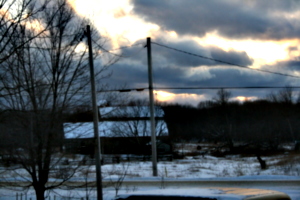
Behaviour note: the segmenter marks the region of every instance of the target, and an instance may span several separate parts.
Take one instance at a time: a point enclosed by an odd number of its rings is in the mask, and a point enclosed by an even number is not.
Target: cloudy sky
[[[91,20],[102,36],[106,38],[105,49],[114,49],[113,53],[123,55],[117,63],[111,66],[112,76],[105,81],[113,88],[135,88],[148,87],[147,60],[146,38],[151,36],[152,44],[153,78],[156,100],[163,101],[185,103],[195,105],[202,100],[210,99],[216,94],[217,90],[199,89],[171,89],[175,88],[267,86],[273,87],[279,86],[300,86],[300,55],[298,47],[300,42],[300,1],[286,0],[274,0],[270,1],[254,0],[137,0],[70,0],[78,14]],[[273,90],[251,89],[232,89],[233,99],[252,99],[264,97]],[[239,67],[201,58],[202,56],[238,65]],[[286,75],[280,75],[261,71],[269,71]],[[191,53],[193,55],[174,50],[175,49]],[[141,95],[148,95],[145,90]],[[122,47],[128,47],[117,50]]]

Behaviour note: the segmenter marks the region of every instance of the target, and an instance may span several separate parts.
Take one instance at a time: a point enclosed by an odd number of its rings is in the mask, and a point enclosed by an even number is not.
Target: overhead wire
[[[288,88],[286,86],[252,86],[230,87],[224,86],[226,87],[221,86],[218,86],[214,87],[157,87],[152,89],[157,90],[182,90],[180,89],[187,90],[211,90],[230,89],[239,89],[237,90],[244,89],[284,89]],[[143,87],[141,88],[134,88],[116,89],[112,89],[104,90],[104,89],[96,91],[96,93],[100,93],[115,92],[142,92],[150,89],[147,87]],[[56,93],[59,95],[72,94],[72,95],[76,94],[80,95],[81,94],[86,94],[91,92],[89,90],[85,91],[73,90],[71,89],[66,91],[69,91],[67,92],[63,90],[59,92]],[[291,89],[300,89],[300,86],[287,86]],[[6,94],[2,92],[0,96],[5,96]],[[11,89],[7,89],[12,91],[14,90],[12,87]],[[51,85],[49,84],[43,84],[44,86],[47,85]]]
[[[143,45],[144,47],[145,43],[140,42],[140,43],[133,44],[128,46],[122,46],[119,48],[108,50],[110,51],[114,51],[123,49],[130,48],[136,46]]]
[[[115,51],[123,49],[132,47],[137,46],[142,44],[143,43],[139,43],[127,46],[124,46],[116,49],[108,50],[99,44],[94,40],[92,38],[92,41],[95,45],[96,43],[96,46],[104,51],[104,52],[109,53],[115,56],[123,58],[128,58],[131,56],[125,56],[121,54],[117,54],[112,52],[113,51]]]
[[[249,67],[238,64],[233,63],[217,59],[212,58],[189,52],[175,48],[165,45],[154,42],[151,42],[151,43],[156,45],[159,46],[176,51],[182,53],[193,56],[198,57],[204,59],[213,61],[225,64],[237,67],[240,67],[245,69],[259,71],[261,72],[274,74],[284,76],[295,78],[300,78],[300,76],[299,76],[288,74],[283,73],[279,72],[272,71],[260,69],[250,68]]]
[[[246,66],[241,65],[225,61],[204,56],[179,49],[175,48],[155,42],[150,42],[153,44],[169,49],[182,53],[193,56],[221,63],[250,70],[254,70],[262,72],[274,74],[284,76],[296,78],[300,78],[300,76],[298,76],[277,72],[266,70],[250,68]],[[229,87],[225,86],[220,87],[219,86],[215,87],[155,87],[152,89],[159,90],[179,90],[184,89],[188,90],[203,89],[257,89],[282,89],[288,87],[286,86],[255,86]],[[108,50],[103,47],[100,45],[94,40],[92,40],[94,44],[96,44],[98,48],[102,49],[104,52],[112,54],[119,57],[128,58],[128,56],[125,57],[125,56],[113,53],[111,52],[114,51],[129,48],[140,45],[146,45],[143,43],[138,43],[127,46],[123,46],[119,48],[115,49]],[[137,91],[141,91],[149,89],[150,88],[130,88],[126,89],[121,89],[107,90],[97,91],[100,92],[122,92]],[[300,87],[300,86],[287,86],[290,88],[299,89]],[[73,35],[68,35],[69,37]]]
[[[211,90],[226,89],[284,89],[288,87],[288,88],[295,89],[300,89],[300,86],[239,86],[241,87],[233,86],[220,86],[206,87],[200,86],[198,87],[153,87],[154,90],[183,90],[181,89],[188,90],[197,90],[202,89],[207,90],[207,89]],[[173,50],[190,55],[198,57],[205,59],[208,59],[217,62],[238,67],[246,68],[246,69],[259,71],[261,72],[270,73],[278,75],[291,77],[296,78],[300,78],[300,76],[298,76],[276,72],[265,70],[249,68],[245,66],[232,63],[212,58],[193,53],[178,49],[164,45],[155,42],[151,42],[151,43]],[[147,90],[150,88],[147,87],[143,88],[131,88],[119,89],[107,90],[97,91],[100,92],[121,92],[140,91]]]
[[[239,86],[241,87],[235,86],[211,86],[204,87],[201,86],[197,87],[158,87],[153,89],[163,89],[161,90],[168,89],[172,89],[176,90],[185,89],[191,90],[198,89],[217,89],[281,89],[288,88],[295,89],[300,88],[300,86]]]

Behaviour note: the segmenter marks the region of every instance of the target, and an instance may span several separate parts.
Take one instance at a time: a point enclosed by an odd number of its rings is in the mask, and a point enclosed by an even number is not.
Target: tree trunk
[[[38,185],[34,186],[34,187],[36,195],[36,199],[39,200],[45,200],[44,194],[45,192],[45,187],[40,185]]]
[[[262,169],[266,169],[267,167],[266,161],[261,158],[259,154],[256,155],[256,156],[260,164],[261,168]]]

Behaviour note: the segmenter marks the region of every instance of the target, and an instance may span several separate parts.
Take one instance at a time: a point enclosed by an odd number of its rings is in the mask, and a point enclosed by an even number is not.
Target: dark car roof
[[[170,199],[192,199],[213,200],[225,200],[223,199],[232,200],[239,200],[243,199],[250,200],[290,200],[290,197],[286,194],[282,192],[271,190],[258,189],[248,188],[236,188],[214,187],[208,188],[190,188],[170,189],[150,190],[131,192],[133,193],[118,196],[116,199],[120,200],[122,199],[133,200],[140,199],[144,200],[161,199],[169,200]]]

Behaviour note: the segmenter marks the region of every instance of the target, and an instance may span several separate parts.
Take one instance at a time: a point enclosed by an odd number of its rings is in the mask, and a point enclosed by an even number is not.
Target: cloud
[[[281,61],[276,63],[276,65],[280,67],[286,69],[284,70],[288,70],[288,73],[295,72],[300,72],[300,61],[294,60],[292,61]]]
[[[165,87],[169,88],[180,87],[237,87],[260,86],[283,86],[288,85],[290,80],[289,77],[282,76],[255,71],[236,67],[220,66],[211,67],[211,66],[192,68],[188,68],[174,67],[172,65],[160,67],[158,66],[153,66],[153,74],[154,88]],[[113,75],[108,79],[109,85],[113,85],[119,87],[126,85],[128,88],[137,87],[135,88],[144,87],[148,87],[148,76],[147,65],[136,65],[124,64],[121,62],[113,66]],[[179,93],[183,91],[172,90],[172,92]],[[200,94],[202,92],[194,91],[194,93]]]
[[[173,102],[182,103],[190,102],[190,104],[196,105],[196,102],[202,100],[208,100],[215,96],[217,90],[213,89],[173,89],[176,88],[198,88],[202,87],[206,88],[211,87],[233,87],[266,86],[285,86],[290,85],[294,80],[297,84],[298,79],[266,73],[235,67],[222,66],[188,67],[190,68],[175,67],[171,65],[166,65],[162,67],[154,65],[153,68],[153,78],[155,90],[161,90],[161,88],[167,88],[163,90],[175,94]],[[113,75],[107,80],[110,86],[114,86],[114,88],[120,88],[127,86],[124,88],[135,88],[148,87],[148,77],[147,66],[140,61],[133,64],[126,64],[120,62],[113,66]],[[233,96],[234,97],[239,96],[264,98],[265,97],[272,92],[278,91],[280,89],[229,89]],[[131,92],[130,95],[137,97],[149,98],[146,90],[143,94]],[[179,94],[194,94],[191,96],[183,96]]]
[[[182,41],[177,42],[171,41],[161,41],[159,40],[153,44],[153,51],[154,57],[156,53],[160,66],[162,61],[170,65],[174,65],[180,67],[192,67],[207,66],[220,65],[220,63],[212,60],[203,58],[203,57],[210,58],[227,62],[233,63],[239,65],[248,66],[252,65],[253,61],[247,54],[246,52],[242,51],[236,51],[234,50],[226,51],[216,46],[202,46],[192,40]]]
[[[218,47],[214,47],[210,49],[212,58],[223,61],[232,63],[233,64],[245,66],[249,66],[253,64],[253,59],[249,58],[249,57],[246,52],[240,52],[232,50],[231,50],[227,52]]]
[[[221,1],[212,0],[208,1],[197,0],[181,1],[156,0],[148,1],[132,0],[133,5],[133,14],[142,20],[159,25],[161,29],[153,36],[152,45],[152,54],[154,87],[172,88],[177,87],[234,87],[257,86],[284,86],[296,83],[298,79],[231,66],[211,60],[200,58],[202,56],[247,67],[254,65],[254,60],[247,48],[238,48],[246,51],[237,50],[230,47],[230,41],[228,48],[220,48],[217,43],[207,43],[195,40],[195,36],[200,37],[208,33],[214,33],[227,39],[234,39],[231,41],[266,41],[282,39],[298,38],[300,31],[300,23],[297,22],[300,17],[299,6],[291,1],[254,1],[225,0]],[[129,87],[148,87],[147,56],[146,48],[141,47],[124,49],[122,53],[130,58],[121,60],[113,66],[114,72],[109,81],[112,85],[125,85]],[[265,70],[292,74],[297,73],[300,62],[283,61],[263,66],[257,60],[255,64]],[[270,91],[259,89],[236,89],[232,90],[234,96],[256,97],[264,97]],[[167,90],[174,93],[189,93],[211,97],[215,94],[216,90],[202,90]],[[297,53],[297,46],[293,44],[295,46],[285,47],[287,51]],[[177,36],[164,35],[165,31],[176,31]],[[145,40],[136,42],[145,43]],[[270,51],[275,58],[274,52]]]
[[[155,23],[165,30],[173,30],[182,35],[191,35],[201,37],[210,32],[216,32],[220,35],[229,38],[242,39],[246,38],[259,39],[271,39],[298,38],[300,32],[299,13],[300,4],[295,1],[288,0],[284,1],[277,0],[273,1],[247,0],[243,1],[231,0],[222,0],[224,1],[212,0],[208,1],[204,0],[191,0],[187,1],[175,0],[171,1],[163,0],[141,1],[143,0],[133,0],[134,8],[134,13],[149,22]]]
[[[254,86],[280,86],[288,85],[290,79],[288,77],[260,72],[254,70],[231,66],[193,56],[157,45],[153,44],[152,49],[153,72],[154,88],[165,87],[169,88],[180,87],[231,87]],[[108,84],[116,88],[120,88],[124,86],[131,88],[148,87],[147,52],[143,46],[138,46],[133,48],[127,48],[122,50],[122,54],[130,57],[122,59],[111,67],[113,74],[107,81]],[[155,43],[166,45],[173,48],[182,49],[188,52],[197,53],[220,60],[245,66],[251,65],[253,61],[246,53],[233,50],[225,51],[215,46],[211,46],[205,47],[198,44],[191,40],[179,41],[171,41],[159,40]],[[197,94],[203,94],[203,90],[187,91],[175,90],[170,91],[175,93],[190,92]],[[275,68],[272,66],[264,66],[267,70]],[[247,96],[246,92],[238,95]],[[250,96],[254,96],[253,92]]]

